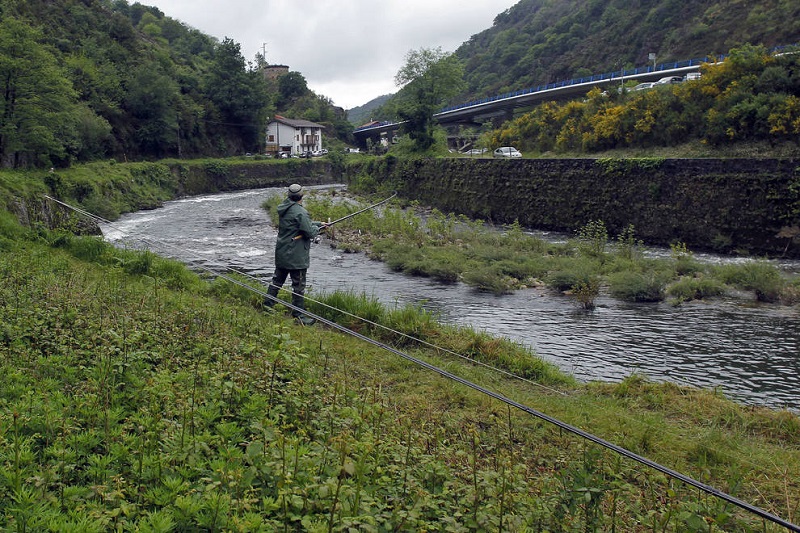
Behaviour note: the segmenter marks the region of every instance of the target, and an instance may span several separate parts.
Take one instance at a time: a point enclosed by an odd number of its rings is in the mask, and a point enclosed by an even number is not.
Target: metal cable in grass
[[[304,299],[318,305],[392,334],[415,342],[421,345],[466,361],[474,365],[488,369],[500,374],[529,384],[551,393],[566,396],[568,395],[564,392],[529,379],[504,369],[499,368],[416,337],[327,304],[306,294]],[[207,267],[197,266],[201,269],[212,275],[228,280],[243,288],[245,288],[284,305],[293,310],[299,310],[283,300],[278,299],[256,288],[239,281],[235,281],[224,275]],[[45,197],[94,220],[102,223],[125,235],[126,233],[107,220],[86,211],[45,195]],[[191,252],[198,259],[203,259],[200,255],[190,249],[169,244],[157,239],[139,238],[138,240],[146,244],[156,244],[164,248]],[[264,281],[248,273],[229,266],[228,270],[262,285]],[[395,197],[396,193],[390,197],[374,205],[335,221],[338,222],[375,206],[382,204]],[[268,286],[272,285],[271,280],[266,282]]]
[[[288,308],[297,311],[301,311],[334,329],[387,351],[445,378],[465,386],[523,412],[547,422],[573,434],[680,481],[794,532],[800,533],[800,526],[792,523],[759,507],[732,496],[718,489],[658,463],[565,422],[509,398],[503,395],[399,350],[387,344],[345,327],[335,322],[285,302],[281,301]],[[263,296],[267,296],[266,292],[255,288],[240,281],[206,267],[199,267],[201,269]],[[101,217],[92,214],[50,197],[45,197],[98,221],[114,226]],[[140,239],[147,244],[148,239]],[[168,244],[167,247],[178,248]]]

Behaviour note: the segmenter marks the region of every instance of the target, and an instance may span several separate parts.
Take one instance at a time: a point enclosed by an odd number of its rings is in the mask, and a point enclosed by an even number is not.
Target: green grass
[[[225,280],[204,280],[177,263],[146,253],[117,250],[96,238],[22,227],[2,211],[0,229],[0,529],[22,531],[655,531],[782,531],[731,506],[387,352],[325,327],[303,328],[279,310],[261,311],[259,296]],[[335,318],[452,373],[641,454],[781,516],[796,519],[800,501],[800,419],[792,412],[740,406],[713,392],[650,382],[634,375],[620,383],[577,384],[524,348],[478,331],[446,327],[420,308],[385,308],[364,295],[336,293],[322,297],[341,309],[364,315],[429,344],[422,344],[340,315]],[[482,256],[502,264],[502,272],[541,278],[578,258],[605,279],[614,272],[652,272],[660,269],[630,252],[618,259],[612,246],[599,257],[583,258],[574,244],[556,246],[527,238],[513,225],[503,235],[477,231],[480,224],[433,213],[433,232],[410,214],[391,209],[373,221],[386,239],[437,249],[478,270]],[[774,275],[758,266],[744,273],[726,269],[719,278],[752,291]],[[37,179],[2,173],[4,198],[38,190]],[[112,185],[75,174],[60,185],[86,193]],[[126,208],[127,197],[110,193],[112,211]],[[477,363],[503,368],[529,380],[516,379]],[[783,291],[798,293],[796,280],[787,280]]]
[[[222,280],[207,283],[181,266],[145,253],[115,251],[92,238],[51,238],[52,245],[15,239],[0,260],[0,529],[24,531],[204,531],[479,530],[707,530],[709,525],[729,531],[762,530],[760,521],[658,474],[361,341],[318,326],[311,332],[280,312],[263,313],[240,289]],[[386,339],[421,359],[629,448],[786,517],[798,507],[800,464],[797,417],[789,413],[740,407],[712,393],[630,379],[620,384],[577,385],[552,371],[528,372],[547,387],[510,378],[447,353],[386,335]],[[546,366],[524,349],[479,332],[440,327],[434,317],[415,308],[385,309],[365,296],[336,293],[328,301],[471,358],[515,371]]]

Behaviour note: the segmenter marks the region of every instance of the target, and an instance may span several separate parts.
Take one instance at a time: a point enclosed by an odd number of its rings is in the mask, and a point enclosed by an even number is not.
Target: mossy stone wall
[[[498,223],[511,223],[517,220],[526,227],[572,233],[590,221],[603,220],[613,238],[631,223],[638,238],[653,244],[687,243],[690,249],[777,255],[782,254],[789,243],[787,255],[800,258],[800,245],[777,235],[782,229],[800,224],[800,161],[781,159],[541,159],[507,160],[454,158],[448,159],[389,160],[350,170],[397,189],[401,195],[447,212],[453,212]]]
[[[170,165],[171,171],[177,178],[179,185],[178,195],[192,195],[266,187],[287,186],[296,181],[301,182],[305,185],[330,183],[331,179],[331,165],[323,161],[313,160],[294,160],[275,162],[234,163],[223,161],[213,161],[202,163],[186,163]]]

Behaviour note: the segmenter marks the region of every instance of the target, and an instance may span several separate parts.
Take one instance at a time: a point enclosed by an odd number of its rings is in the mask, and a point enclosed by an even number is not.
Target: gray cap
[[[288,190],[289,194],[294,195],[302,195],[303,193],[303,189],[301,185],[297,184],[293,184],[289,186]]]

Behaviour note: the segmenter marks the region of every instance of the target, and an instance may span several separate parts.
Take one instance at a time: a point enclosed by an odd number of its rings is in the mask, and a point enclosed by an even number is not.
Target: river
[[[734,298],[724,298],[673,306],[669,304],[631,304],[604,297],[597,298],[595,310],[581,310],[573,300],[544,289],[525,289],[506,296],[480,292],[462,284],[447,284],[394,272],[382,263],[368,259],[362,254],[342,254],[323,241],[312,247],[311,266],[308,273],[309,295],[346,289],[373,296],[388,305],[418,303],[439,314],[443,322],[470,326],[530,346],[536,353],[582,381],[598,380],[616,382],[636,372],[658,382],[664,381],[717,390],[741,403],[800,411],[800,314],[797,309]],[[154,252],[215,271],[238,270],[268,281],[272,271],[274,246],[277,234],[261,204],[269,195],[284,194],[284,188],[253,190],[193,197],[167,202],[162,208],[128,214],[102,228],[106,239],[119,245],[141,247],[144,239]],[[712,256],[709,260],[724,261],[729,259]]]

